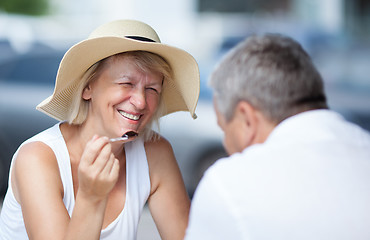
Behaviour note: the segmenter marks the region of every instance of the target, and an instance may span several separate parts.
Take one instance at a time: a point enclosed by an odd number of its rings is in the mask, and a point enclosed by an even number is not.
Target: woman
[[[198,66],[192,56],[182,50],[162,44],[154,30],[149,26],[141,22],[129,20],[119,20],[104,25],[95,30],[88,39],[76,44],[67,52],[62,60],[58,71],[54,93],[36,108],[62,122],[24,142],[14,155],[10,172],[9,187],[3,205],[0,228],[1,237],[7,239],[135,239],[139,220],[143,207],[147,202],[162,239],[183,239],[188,219],[189,201],[179,169],[169,142],[151,130],[152,123],[157,121],[161,116],[175,111],[184,110],[189,111],[193,117],[199,94],[199,79]],[[124,141],[112,142],[110,139],[119,137],[128,132],[133,132],[139,135]]]

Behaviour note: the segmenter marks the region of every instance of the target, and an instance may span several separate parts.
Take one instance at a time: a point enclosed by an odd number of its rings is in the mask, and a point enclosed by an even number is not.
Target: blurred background
[[[111,20],[129,18],[144,21],[157,30],[162,42],[185,49],[196,58],[200,66],[201,82],[201,94],[197,112],[198,120],[192,120],[189,114],[181,112],[162,118],[160,131],[172,144],[182,172],[190,197],[205,169],[217,159],[225,155],[222,145],[222,134],[216,123],[211,101],[213,96],[207,85],[208,76],[214,66],[227,51],[246,37],[256,33],[270,32],[286,34],[298,40],[312,57],[323,77],[330,107],[340,112],[349,120],[370,131],[370,1],[366,0],[178,0],[104,0],[0,0],[0,195],[4,196],[7,186],[8,170],[11,157],[20,143],[36,133],[57,122],[34,109],[37,104],[52,93],[55,77],[59,62],[67,49],[87,36],[96,27]]]

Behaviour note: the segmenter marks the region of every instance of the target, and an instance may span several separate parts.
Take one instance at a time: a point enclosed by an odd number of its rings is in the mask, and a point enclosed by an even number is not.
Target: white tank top
[[[150,183],[149,170],[143,140],[140,137],[136,140],[125,144],[126,160],[126,198],[124,208],[117,218],[108,226],[102,230],[100,239],[104,240],[117,239],[136,239],[138,223],[144,206],[150,193]],[[36,135],[28,140],[24,144],[30,142],[40,141],[48,145],[54,152],[57,159],[64,190],[64,194],[63,201],[70,216],[71,217],[75,202],[70,160],[67,148],[59,127],[60,122],[52,127]],[[21,207],[15,198],[10,184],[11,180],[9,176],[9,187],[3,203],[0,219],[0,239],[9,240],[19,240],[28,239],[22,215]],[[13,162],[17,155],[18,149],[13,158]]]

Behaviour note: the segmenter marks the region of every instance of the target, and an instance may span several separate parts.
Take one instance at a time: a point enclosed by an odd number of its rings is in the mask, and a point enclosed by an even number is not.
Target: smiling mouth
[[[120,110],[119,112],[122,116],[131,120],[132,120],[136,121],[140,119],[141,115],[136,115],[130,114]]]

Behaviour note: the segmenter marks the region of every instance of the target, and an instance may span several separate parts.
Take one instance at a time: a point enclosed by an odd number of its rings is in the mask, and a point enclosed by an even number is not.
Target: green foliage
[[[43,15],[47,13],[48,9],[48,0],[0,0],[0,9],[6,12],[11,13],[30,15]]]

